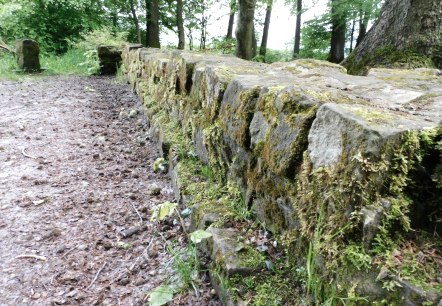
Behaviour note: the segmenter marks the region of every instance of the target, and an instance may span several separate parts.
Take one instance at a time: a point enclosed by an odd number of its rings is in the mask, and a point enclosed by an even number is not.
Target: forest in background
[[[12,46],[17,39],[30,38],[38,41],[44,53],[55,54],[63,54],[75,46],[85,47],[80,43],[85,39],[94,39],[99,43],[113,43],[125,40],[135,43],[140,43],[148,47],[164,47],[195,50],[201,50],[225,53],[234,53],[236,41],[234,30],[237,24],[239,3],[235,0],[216,1],[208,0],[43,0],[0,0],[0,39],[7,45]],[[302,14],[308,9],[313,9],[318,1],[310,0],[285,0],[285,5],[297,19],[296,26],[287,25],[287,30],[284,34],[294,39],[292,52],[267,49],[267,44],[273,0],[257,0],[253,11],[261,10],[264,14],[255,13],[253,35],[254,46],[252,59],[269,62],[290,60],[294,58],[303,57],[333,60],[329,50],[343,47],[345,54],[349,54],[365,35],[368,27],[378,16],[382,0],[334,0],[328,2],[328,10],[318,17],[302,24]],[[218,21],[210,20],[213,9],[229,12],[228,23],[222,24]],[[213,36],[208,31],[207,26],[209,22],[219,22],[219,27],[225,29],[225,36]],[[160,36],[167,31],[176,35],[176,45],[161,45]],[[332,32],[337,26],[342,33],[343,39],[332,41]]]

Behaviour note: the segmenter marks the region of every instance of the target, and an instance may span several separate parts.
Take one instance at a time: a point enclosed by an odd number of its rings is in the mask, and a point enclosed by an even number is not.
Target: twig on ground
[[[176,207],[175,210],[177,214],[184,232],[187,237],[188,235],[188,234],[186,230],[184,221],[180,213]]]
[[[21,153],[26,157],[34,159],[37,159],[37,157],[35,157],[26,153],[25,151],[25,147],[24,149],[23,147]]]
[[[98,278],[99,274],[100,274],[107,264],[107,263],[106,261],[100,269],[99,269],[94,278],[90,284],[85,290],[86,290],[90,289],[95,282]]]
[[[31,258],[43,261],[47,261],[47,258],[46,257],[32,254],[22,254],[24,255],[20,255],[15,258],[18,259],[24,259]]]
[[[60,257],[62,258],[66,257],[66,256],[77,248],[77,246],[75,246],[69,250]]]
[[[137,214],[140,220],[140,224],[144,223],[143,222],[143,220],[139,212],[133,203],[130,203]]]

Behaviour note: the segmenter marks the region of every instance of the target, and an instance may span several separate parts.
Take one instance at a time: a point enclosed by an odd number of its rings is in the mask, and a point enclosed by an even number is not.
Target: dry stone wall
[[[153,134],[159,141],[159,149],[169,162],[169,170],[175,186],[176,197],[183,209],[189,206],[193,209],[191,228],[205,228],[228,218],[234,219],[251,209],[255,217],[280,238],[295,265],[309,267],[308,279],[324,296],[330,286],[345,296],[361,296],[380,303],[404,303],[437,305],[441,299],[442,285],[436,275],[441,263],[427,257],[423,264],[430,272],[414,277],[406,271],[413,262],[394,261],[398,254],[404,258],[409,255],[415,260],[418,252],[425,253],[423,242],[441,247],[442,189],[442,78],[439,71],[426,69],[408,70],[372,69],[367,77],[349,76],[342,66],[314,60],[299,60],[287,63],[265,64],[245,61],[229,56],[220,56],[180,51],[167,51],[130,45],[123,52],[123,72],[143,101]],[[230,248],[217,245],[215,240],[210,248],[221,251],[212,254],[213,260],[235,268],[238,264],[221,250]],[[237,273],[248,275],[261,268],[259,264],[248,268],[228,269],[228,276]],[[210,182],[188,177],[205,169],[210,169]],[[211,229],[217,238],[223,230],[231,238],[235,229]],[[222,291],[226,304],[237,304],[241,297],[229,297]],[[404,249],[405,241],[416,245],[414,251]],[[196,166],[190,157],[197,156],[203,166]],[[235,196],[225,196],[224,190]]]

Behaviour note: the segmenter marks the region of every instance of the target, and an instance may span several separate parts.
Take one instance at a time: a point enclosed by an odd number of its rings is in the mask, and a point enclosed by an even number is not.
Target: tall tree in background
[[[176,8],[176,12],[177,16],[176,16],[178,32],[178,38],[179,40],[177,48],[183,50],[185,46],[185,34],[184,30],[183,13],[183,0],[177,0],[176,3],[177,7]]]
[[[159,16],[160,18],[159,9],[159,4],[158,0],[145,0],[146,4],[146,43],[147,47],[160,48],[159,29]]]
[[[236,50],[236,56],[247,60],[251,60],[254,55],[253,48],[254,26],[254,15],[256,0],[239,0],[239,15],[237,27],[236,32],[237,43]]]
[[[301,25],[302,5],[302,0],[296,0],[296,21],[295,38],[294,45],[293,58],[299,57],[298,56],[300,51],[301,31]]]
[[[404,0],[387,0],[382,9],[380,17],[371,30],[369,31],[364,39],[345,62],[349,72],[357,74],[362,72],[366,66],[372,66],[388,64],[404,61],[408,62],[410,58],[418,61],[417,65],[425,66],[431,64],[442,69],[442,1],[438,0],[422,0],[418,1]]]
[[[236,0],[231,0],[229,5],[230,9],[229,20],[228,24],[228,28],[227,32],[226,39],[232,39],[233,37],[233,29],[234,21],[236,10]]]
[[[200,37],[200,50],[204,50],[206,49],[207,33],[208,17],[206,14],[207,9],[206,5],[206,1],[202,0],[204,1],[201,1],[201,9],[202,7],[201,13],[200,28],[201,32]]]
[[[356,42],[356,46],[358,46],[362,41],[364,39],[367,32],[368,22],[373,19],[371,18],[374,16],[378,13],[378,9],[377,8],[380,2],[380,0],[360,0],[356,3],[358,3],[359,30],[358,37]]]
[[[335,63],[339,63],[343,61],[345,57],[345,46],[346,40],[345,36],[346,32],[346,16],[347,12],[345,6],[344,0],[331,0],[331,25],[332,29],[331,34],[330,50],[329,57],[329,61]]]
[[[272,10],[273,0],[268,0],[267,3],[265,19],[264,24],[263,31],[259,53],[261,56],[265,57],[267,48],[267,44],[269,28],[270,24],[271,14]]]
[[[141,43],[141,33],[139,24],[139,20],[137,15],[138,1],[134,2],[134,0],[129,0],[130,9],[137,36],[138,42],[140,45]]]

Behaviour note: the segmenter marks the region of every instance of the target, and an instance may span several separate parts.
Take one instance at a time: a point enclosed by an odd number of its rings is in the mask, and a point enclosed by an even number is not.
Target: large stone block
[[[41,68],[39,58],[39,44],[35,40],[27,39],[23,39],[16,42],[16,55],[19,68],[25,71],[33,72],[40,71]]]
[[[100,65],[100,69],[99,73],[102,75],[115,75],[121,63],[121,57],[122,51],[115,47],[111,46],[97,46],[97,54],[99,59]]]

